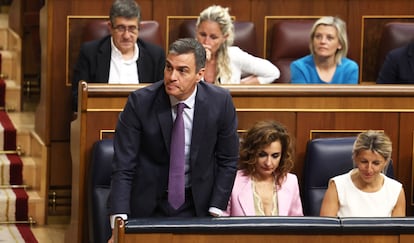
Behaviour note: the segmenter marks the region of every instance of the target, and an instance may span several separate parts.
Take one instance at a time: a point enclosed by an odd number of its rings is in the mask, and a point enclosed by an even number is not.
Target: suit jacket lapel
[[[164,143],[167,151],[170,152],[170,148],[171,132],[173,124],[171,110],[171,106],[169,98],[164,89],[164,85],[159,86],[161,87],[158,94],[154,105],[155,111],[158,115],[158,120],[161,127],[161,131],[163,136]]]
[[[190,152],[190,158],[191,166],[195,166],[195,162],[197,161],[197,157],[200,147],[204,143],[201,141],[205,138],[204,133],[207,132],[205,128],[206,124],[206,120],[207,120],[209,116],[208,111],[209,113],[209,105],[207,102],[207,98],[201,85],[197,85],[197,91],[195,100],[194,111],[193,123],[192,134],[192,138]]]
[[[97,67],[96,82],[108,82],[109,78],[110,65],[111,59],[111,40],[110,36],[104,40],[100,46],[99,49],[97,57]]]
[[[293,193],[292,189],[288,186],[289,184],[290,183],[286,183],[288,177],[285,177],[284,181],[282,182],[283,186],[279,188],[278,189],[276,193],[277,193],[278,213],[281,216],[288,216],[286,215],[290,212],[289,211],[291,200]]]
[[[240,194],[239,194],[237,199],[244,214],[248,216],[252,216],[256,214],[255,212],[253,194],[252,185],[251,180],[249,176],[243,176],[242,179],[241,183],[242,185],[240,190]]]
[[[138,74],[140,82],[145,82],[146,80],[150,80],[153,78],[149,75],[149,72],[145,70],[149,70],[148,69],[146,66],[146,65],[151,64],[147,59],[148,53],[147,55],[147,51],[139,40],[138,39],[137,43],[139,50],[139,54],[137,62],[137,66]],[[142,70],[144,70],[143,72],[140,71]]]
[[[278,213],[279,215],[284,216],[284,215],[287,211],[286,206],[288,205],[286,204],[288,201],[289,203],[289,194],[286,193],[288,192],[285,187],[283,187],[278,190],[277,191],[277,195]],[[285,197],[288,196],[287,198]],[[284,202],[286,201],[286,203]]]

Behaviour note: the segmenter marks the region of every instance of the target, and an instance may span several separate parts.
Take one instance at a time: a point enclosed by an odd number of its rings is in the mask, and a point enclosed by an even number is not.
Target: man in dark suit
[[[111,34],[101,39],[85,43],[81,47],[77,63],[74,69],[72,84],[73,111],[77,112],[78,92],[78,82],[82,80],[93,83],[120,83],[127,84],[152,83],[163,79],[163,73],[165,62],[165,54],[163,49],[156,45],[145,42],[139,38],[140,6],[133,0],[116,0],[112,5],[110,12],[110,20],[107,24]]]
[[[164,75],[164,81],[158,82],[135,91],[131,93],[124,108],[119,117],[114,138],[114,157],[111,192],[109,201],[112,227],[114,216],[120,216],[124,218],[147,217],[184,217],[218,215],[226,209],[234,181],[238,159],[239,141],[237,130],[237,115],[229,91],[215,85],[200,81],[203,77],[205,68],[205,48],[193,38],[176,40],[169,48]],[[167,200],[170,168],[170,143],[173,124],[176,114],[176,107],[179,102],[185,103],[184,115],[185,133],[185,159],[181,162],[185,164],[185,201],[181,207],[175,208]]]
[[[376,83],[381,84],[414,84],[414,41],[406,45],[392,50],[388,53],[386,57],[383,65],[381,69]]]

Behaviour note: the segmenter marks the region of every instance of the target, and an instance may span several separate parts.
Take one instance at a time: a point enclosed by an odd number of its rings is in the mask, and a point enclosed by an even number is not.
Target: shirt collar
[[[170,95],[170,102],[172,107],[173,107],[179,103],[185,103],[187,108],[193,109],[192,108],[194,107],[195,103],[195,99],[197,91],[197,85],[196,85],[194,90],[192,94],[185,100],[184,101],[180,101],[174,97]]]

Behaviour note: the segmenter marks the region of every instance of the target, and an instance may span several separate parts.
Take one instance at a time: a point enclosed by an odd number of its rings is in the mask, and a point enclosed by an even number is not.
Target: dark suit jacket
[[[150,217],[160,199],[165,197],[168,186],[168,179],[171,130],[173,125],[170,100],[165,91],[164,83],[161,81],[131,93],[125,106],[119,117],[114,140],[114,148],[115,152],[113,165],[112,184],[110,199],[110,214],[127,214],[131,217]],[[198,85],[194,109],[194,115],[190,153],[191,188],[197,216],[207,216],[209,207],[214,207],[225,210],[231,193],[235,177],[238,158],[239,142],[237,131],[237,116],[230,93],[222,88],[202,81]]]
[[[109,78],[111,55],[111,35],[98,40],[91,41],[85,43],[81,46],[78,59],[74,69],[72,84],[73,111],[77,111],[78,93],[78,84],[80,80],[82,80],[93,83],[107,83]],[[138,75],[141,83],[152,83],[163,79],[165,63],[165,52],[161,47],[138,39],[137,43],[139,50],[139,56],[137,61]]]
[[[402,47],[394,49],[388,53],[379,74],[377,81],[378,84],[414,84],[414,42],[411,43]]]

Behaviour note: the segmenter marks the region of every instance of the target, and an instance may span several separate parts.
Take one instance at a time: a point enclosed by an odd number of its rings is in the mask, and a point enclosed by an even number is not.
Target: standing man
[[[175,40],[169,47],[163,81],[132,92],[119,118],[114,139],[114,158],[110,201],[111,227],[115,216],[134,218],[139,217],[167,217],[219,216],[227,207],[235,176],[239,149],[239,140],[237,132],[237,116],[230,93],[221,87],[199,81],[203,78],[205,67],[206,55],[204,47],[193,38]],[[182,116],[184,121],[185,139],[183,150],[184,157],[181,162],[184,166],[182,188],[172,187],[173,158],[173,149],[169,147],[179,142],[172,142],[173,124],[177,116],[177,105],[184,102],[185,106]],[[177,205],[171,202],[169,193],[178,189],[185,192],[185,200]]]
[[[73,111],[77,112],[78,94],[78,82],[82,80],[93,83],[135,84],[142,83],[152,83],[163,79],[163,73],[165,62],[165,52],[161,47],[144,41],[139,38],[139,26],[141,14],[139,5],[133,0],[115,0],[110,10],[110,21],[108,21],[109,35],[101,39],[85,43],[81,47],[77,63],[74,69],[72,84]]]

